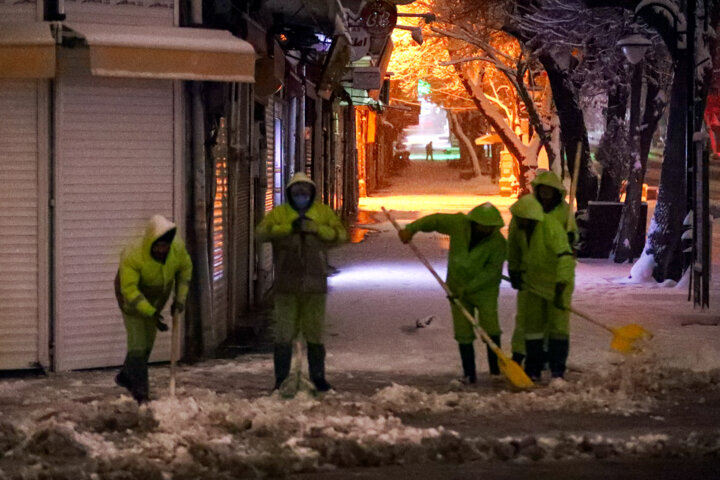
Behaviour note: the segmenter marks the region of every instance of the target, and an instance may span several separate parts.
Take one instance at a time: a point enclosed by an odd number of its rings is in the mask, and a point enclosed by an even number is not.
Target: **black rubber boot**
[[[121,369],[115,377],[115,383],[119,386],[125,388],[130,392],[131,386],[130,380],[126,371],[126,367],[128,360],[127,354],[125,360]]]
[[[142,354],[138,355],[134,355],[128,354],[126,358],[124,367],[120,374],[116,377],[116,382],[124,381],[127,385],[124,385],[139,404],[146,403],[149,399],[149,384],[147,363],[146,356]]]
[[[563,378],[566,368],[566,362],[569,351],[569,340],[551,339],[549,341],[549,365],[552,378]]]
[[[467,382],[471,384],[476,383],[476,374],[475,355],[473,343],[468,344],[459,344],[459,348],[464,377]]]
[[[519,365],[522,366],[525,358],[525,355],[521,353],[516,352],[512,352],[512,361],[513,361]]]
[[[526,340],[525,343],[526,349],[525,366],[524,368],[527,375],[534,381],[540,380],[544,361],[544,351],[543,346],[544,342],[541,338],[540,340]]]
[[[292,357],[292,346],[290,343],[284,344],[274,344],[274,357],[273,355],[274,364],[275,384],[273,390],[277,390],[289,375]]]
[[[309,375],[311,380],[319,392],[326,392],[332,389],[332,386],[325,380],[325,360],[326,352],[323,344],[319,344],[307,343],[307,354],[309,369]]]
[[[488,345],[486,345],[487,356],[489,368],[490,375],[500,375],[500,370],[498,364],[498,359],[496,354],[492,351]],[[499,347],[501,347],[501,335],[493,335],[495,336],[490,336],[491,340]]]

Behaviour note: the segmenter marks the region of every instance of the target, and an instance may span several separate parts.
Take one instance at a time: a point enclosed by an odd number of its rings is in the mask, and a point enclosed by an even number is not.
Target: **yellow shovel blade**
[[[636,350],[637,346],[635,343],[637,340],[648,339],[652,338],[653,334],[641,326],[636,324],[631,324],[616,328],[612,328],[613,336],[611,343],[611,348],[622,353],[629,353]]]
[[[501,371],[515,387],[522,388],[529,388],[534,386],[533,381],[529,378],[520,365],[511,359],[503,355],[498,355],[498,365]]]

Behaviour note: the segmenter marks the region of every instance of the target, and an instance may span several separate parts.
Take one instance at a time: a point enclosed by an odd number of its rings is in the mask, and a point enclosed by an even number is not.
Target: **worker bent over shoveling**
[[[274,354],[275,386],[277,390],[289,375],[292,357],[292,342],[300,332],[306,341],[310,378],[318,391],[327,391],[332,388],[325,378],[325,348],[323,342],[324,321],[327,289],[327,250],[329,246],[343,242],[347,239],[347,233],[340,220],[330,207],[316,200],[316,186],[304,173],[296,173],[286,188],[288,203],[278,206],[266,215],[255,230],[260,241],[271,241],[273,246],[274,274],[274,300],[273,323],[275,339]]]
[[[168,328],[164,322],[161,313],[174,287],[175,295],[171,310],[173,315],[182,313],[185,308],[192,272],[192,262],[183,242],[177,237],[175,225],[163,216],[155,215],[149,220],[144,237],[122,251],[119,268],[115,281],[115,292],[123,317],[127,334],[127,353],[122,370],[116,377],[116,383],[128,389],[138,403],[149,401],[148,363],[158,329],[165,332]]]
[[[468,214],[432,214],[419,219],[409,224],[399,232],[400,239],[407,244],[416,232],[438,232],[450,236],[450,242],[446,283],[453,294],[471,314],[477,318],[480,325],[495,343],[500,347],[500,331],[498,319],[498,297],[503,265],[506,257],[506,242],[499,229],[505,224],[498,210],[491,203],[487,202],[476,207]],[[465,382],[476,383],[475,354],[473,344],[476,337],[473,326],[451,300],[451,307],[455,339],[458,341]],[[500,374],[497,356],[487,347],[487,354],[490,374],[496,376]]]
[[[511,206],[512,218],[508,235],[508,268],[513,288],[519,290],[517,300],[518,317],[524,324],[515,332],[522,332],[526,354],[525,361],[525,371],[534,382],[540,379],[544,361],[544,340],[548,335],[549,365],[553,379],[564,376],[569,348],[569,310],[573,290],[575,261],[565,228],[552,215],[544,213],[543,208],[534,195],[525,195]],[[514,342],[523,340],[514,337]]]

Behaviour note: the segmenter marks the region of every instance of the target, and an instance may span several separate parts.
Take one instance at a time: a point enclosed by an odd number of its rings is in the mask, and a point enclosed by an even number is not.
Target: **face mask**
[[[293,196],[293,202],[297,208],[302,210],[307,209],[310,205],[311,200],[311,196],[307,194],[297,194]]]

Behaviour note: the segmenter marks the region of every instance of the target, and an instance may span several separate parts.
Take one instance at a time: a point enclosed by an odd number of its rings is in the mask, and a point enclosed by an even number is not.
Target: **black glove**
[[[556,283],[555,288],[554,306],[558,309],[562,310],[566,310],[566,307],[564,303],[563,296],[564,291],[567,286],[563,283]]]
[[[575,242],[575,233],[571,231],[570,230],[567,234],[568,241],[570,246],[573,247]]]
[[[164,332],[168,330],[169,329],[168,325],[163,322],[163,317],[162,315],[159,311],[154,314],[153,318],[154,318],[156,323],[156,327],[159,331]]]
[[[314,221],[306,217],[301,216],[296,219],[292,222],[292,228],[293,232],[298,233],[317,233],[317,226]]]
[[[174,317],[175,314],[179,315],[183,313],[185,309],[185,305],[182,303],[175,301],[171,306],[171,313]]]
[[[511,285],[513,289],[520,290],[522,287],[523,282],[522,279],[522,271],[513,270],[509,270],[509,274]]]

